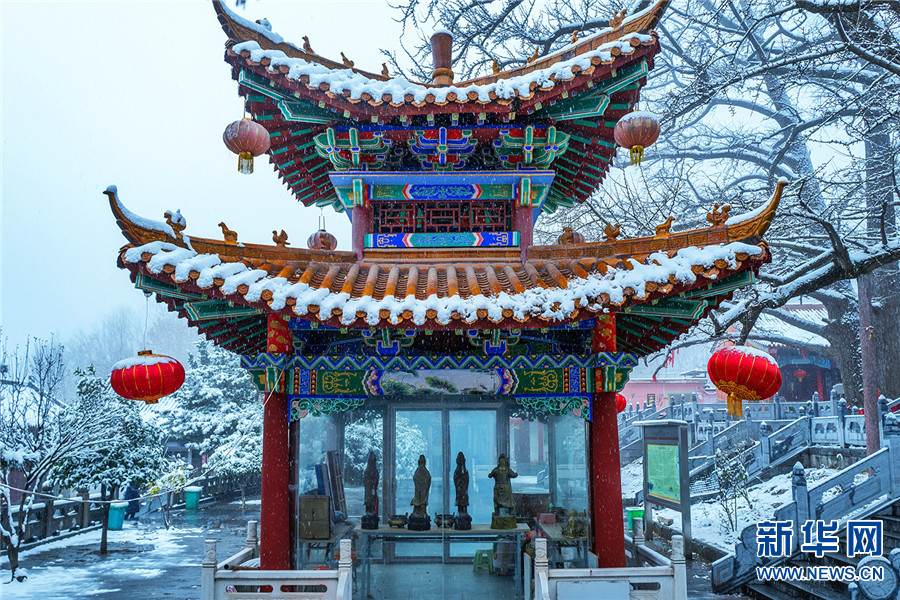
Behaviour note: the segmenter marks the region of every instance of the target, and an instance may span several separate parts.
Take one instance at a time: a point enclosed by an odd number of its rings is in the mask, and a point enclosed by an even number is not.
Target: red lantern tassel
[[[743,418],[742,400],[733,394],[729,394],[727,400],[727,414],[728,414],[737,418]]]
[[[247,174],[253,174],[253,156],[250,152],[242,151],[239,155],[238,170],[240,173]]]
[[[631,149],[630,156],[632,165],[640,165],[643,159],[644,155],[644,147],[640,145],[634,145]]]

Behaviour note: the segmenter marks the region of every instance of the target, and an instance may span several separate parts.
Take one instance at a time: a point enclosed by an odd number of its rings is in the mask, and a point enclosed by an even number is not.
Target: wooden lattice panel
[[[510,231],[512,227],[511,207],[509,200],[493,201],[455,201],[394,201],[374,203],[374,233],[445,233],[468,232],[497,232]]]

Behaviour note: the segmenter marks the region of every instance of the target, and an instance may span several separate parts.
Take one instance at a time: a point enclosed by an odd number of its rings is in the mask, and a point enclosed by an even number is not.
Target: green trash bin
[[[128,505],[128,502],[112,502],[110,505],[108,520],[108,530],[119,530],[123,529],[125,512]]]
[[[629,530],[634,531],[634,526],[633,524],[635,519],[643,519],[644,515],[644,508],[637,506],[632,506],[628,507],[624,507],[628,518],[628,524]]]
[[[202,487],[196,486],[189,486],[184,488],[185,498],[185,506],[186,510],[196,510],[198,509],[200,494],[202,491]]]

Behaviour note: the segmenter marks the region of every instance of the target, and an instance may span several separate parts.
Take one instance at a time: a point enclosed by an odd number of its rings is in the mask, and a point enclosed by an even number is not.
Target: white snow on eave
[[[628,40],[636,38],[643,42],[652,41],[652,36],[632,32],[619,40],[606,43],[594,50],[524,75],[502,79],[488,84],[429,88],[398,77],[385,81],[371,79],[350,69],[335,69],[298,58],[293,58],[278,50],[263,50],[256,41],[247,41],[234,45],[232,50],[237,53],[248,50],[252,61],[259,62],[264,58],[271,60],[269,68],[288,67],[287,78],[298,82],[304,76],[309,77],[308,86],[315,89],[322,83],[328,84],[330,93],[340,94],[347,91],[353,100],[359,99],[365,93],[380,101],[385,94],[390,94],[392,103],[403,103],[407,94],[412,95],[415,102],[424,102],[428,95],[433,95],[437,104],[447,102],[447,97],[452,91],[459,98],[464,98],[471,92],[477,93],[480,101],[489,102],[491,91],[504,100],[518,97],[528,97],[532,95],[531,85],[536,84],[543,89],[549,89],[555,86],[554,79],[566,81],[576,77],[572,67],[579,66],[582,71],[590,68],[592,58],[598,57],[605,62],[613,61],[612,49],[618,47],[624,55],[632,54],[634,49]]]
[[[276,311],[285,308],[287,298],[295,299],[294,314],[304,316],[318,306],[318,313],[327,319],[334,309],[341,310],[341,324],[349,325],[356,321],[361,312],[365,321],[374,326],[382,320],[381,312],[387,310],[391,324],[398,324],[404,311],[411,311],[415,325],[423,325],[427,320],[427,311],[434,310],[437,323],[447,325],[457,315],[468,323],[479,319],[478,310],[484,310],[492,321],[502,320],[504,310],[510,310],[515,318],[521,320],[536,317],[552,321],[565,321],[576,309],[576,299],[582,308],[599,312],[606,307],[601,299],[605,293],[613,304],[620,304],[626,300],[625,289],[632,288],[638,298],[646,297],[646,283],[667,284],[672,276],[684,284],[692,284],[697,277],[692,270],[693,266],[710,267],[718,260],[725,260],[731,269],[737,267],[736,253],[744,253],[755,256],[765,251],[761,247],[738,242],[701,248],[691,247],[680,249],[673,257],[661,251],[650,255],[646,265],[631,260],[633,269],[609,269],[605,275],[593,274],[583,278],[569,280],[567,288],[533,288],[512,296],[504,291],[495,296],[476,295],[465,298],[458,296],[438,297],[435,293],[427,298],[387,296],[379,300],[369,296],[353,298],[347,293],[337,293],[303,283],[290,283],[286,278],[268,277],[265,271],[251,269],[238,262],[222,265],[218,255],[199,255],[193,251],[165,242],[153,242],[125,251],[124,260],[130,263],[140,263],[144,254],[151,254],[146,266],[150,272],[158,274],[167,266],[174,267],[177,275],[185,278],[192,270],[199,273],[198,281],[212,282],[216,277],[224,280],[220,288],[225,295],[235,294],[241,285],[249,286],[243,297],[247,302],[258,302],[266,289],[272,293],[271,309]]]
[[[758,217],[768,207],[771,202],[771,199],[749,212],[729,217],[725,223],[728,226],[744,222]],[[789,181],[783,177],[779,179],[779,183],[786,183]]]
[[[259,24],[244,18],[240,16],[228,8],[227,3],[223,0],[217,0],[220,7],[232,20],[241,25],[251,29],[258,33],[270,41],[275,44],[285,43],[283,37],[273,31],[266,28]],[[293,44],[288,44],[296,48]]]
[[[127,219],[136,225],[143,228],[168,234],[174,238],[176,237],[173,229],[166,223],[145,218],[132,212],[125,207],[118,198],[117,189],[116,185],[109,185],[106,191],[112,193],[113,198],[118,208]]]

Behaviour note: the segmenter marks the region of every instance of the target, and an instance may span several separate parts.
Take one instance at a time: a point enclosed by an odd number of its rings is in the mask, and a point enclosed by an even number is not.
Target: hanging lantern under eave
[[[793,374],[798,380],[798,381],[802,383],[803,378],[808,374],[805,370],[801,369],[799,369],[795,371],[794,370]]]
[[[647,111],[636,111],[624,115],[616,124],[614,130],[614,138],[617,144],[630,150],[631,164],[633,165],[642,163],[644,153],[644,149],[656,142],[660,134],[661,129],[658,119],[654,114]]]
[[[169,356],[154,354],[150,351],[140,351],[137,357],[130,358],[117,362],[113,367],[110,379],[111,386],[116,393],[124,398],[141,401],[151,404],[156,402],[161,398],[177,391],[185,381],[185,371],[180,362]]]
[[[728,394],[728,414],[739,418],[743,418],[742,400],[758,401],[771,397],[780,389],[782,381],[780,369],[774,359],[765,352],[745,346],[732,346],[718,350],[710,359],[707,367],[710,378],[718,389]]]
[[[270,149],[270,139],[269,132],[260,124],[250,119],[244,118],[228,125],[223,134],[223,141],[227,148],[239,156],[238,171],[245,174],[253,174],[253,158],[263,154]]]
[[[616,394],[616,405],[617,413],[621,413],[626,409],[627,405],[627,399],[621,394]]]

